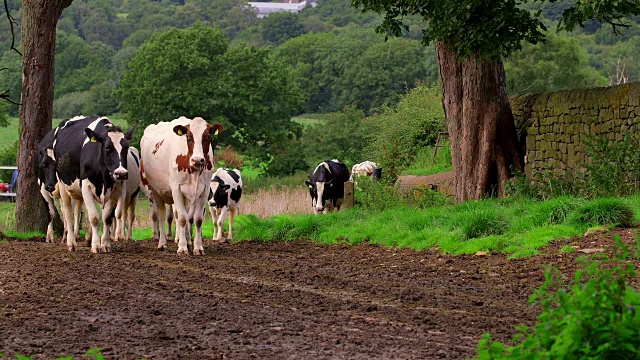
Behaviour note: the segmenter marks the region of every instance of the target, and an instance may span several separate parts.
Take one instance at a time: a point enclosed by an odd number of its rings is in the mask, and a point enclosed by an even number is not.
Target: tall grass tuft
[[[486,207],[481,207],[464,212],[454,217],[453,222],[454,226],[459,228],[462,230],[463,240],[467,240],[477,238],[493,235],[501,235],[507,231],[509,227],[509,220],[504,214],[496,209]]]
[[[571,221],[579,224],[591,226],[598,225],[630,226],[633,221],[633,210],[629,205],[625,204],[622,200],[613,198],[606,198],[602,199],[597,199],[586,204],[577,209],[571,219]]]

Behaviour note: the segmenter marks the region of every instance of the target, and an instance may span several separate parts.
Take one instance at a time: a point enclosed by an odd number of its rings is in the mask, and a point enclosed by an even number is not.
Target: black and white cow
[[[135,219],[135,212],[138,195],[141,189],[141,179],[140,158],[138,150],[131,146],[129,149],[127,161],[127,169],[129,174],[127,179],[124,183],[125,189],[125,193],[124,200],[116,206],[116,214],[120,213],[121,217],[116,217],[116,227],[113,238],[117,241],[120,240],[132,240],[132,230]]]
[[[309,189],[312,200],[313,209],[316,214],[335,209],[339,210],[342,204],[344,196],[344,183],[349,180],[349,172],[347,166],[338,160],[333,159],[321,162],[309,176],[309,180],[305,181]]]
[[[71,199],[85,202],[91,228],[91,251],[95,253],[101,251],[110,252],[110,238],[109,231],[114,218],[122,216],[116,210],[118,202],[124,200],[125,193],[123,184],[128,178],[127,162],[132,129],[125,134],[119,127],[112,124],[107,117],[89,116],[79,116],[61,123],[57,128],[53,147],[56,164],[56,171],[59,182],[61,200],[67,232],[67,245],[70,251],[75,251],[78,221],[71,222]],[[103,235],[99,237],[98,228],[100,220],[96,206],[98,202],[102,208]]]
[[[214,228],[213,241],[223,241],[223,227],[225,218],[229,213],[229,230],[227,240],[231,240],[233,235],[232,230],[235,216],[237,212],[239,203],[242,193],[242,180],[240,171],[236,169],[232,170],[219,168],[213,175],[211,182],[211,188],[209,196],[209,208],[212,218]]]
[[[55,135],[54,129],[51,129],[40,142],[37,147],[38,155],[38,165],[37,172],[38,182],[40,186],[40,192],[46,204],[48,212],[48,224],[46,236],[46,242],[53,242],[54,238],[53,226],[53,222],[56,212],[55,200],[59,198],[59,192],[57,188],[57,183],[55,163],[53,152],[53,143]]]

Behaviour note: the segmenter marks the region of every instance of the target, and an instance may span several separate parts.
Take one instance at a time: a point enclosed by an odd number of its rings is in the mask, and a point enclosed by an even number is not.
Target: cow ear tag
[[[90,141],[93,142],[97,142],[97,140],[95,136],[92,136]]]
[[[183,134],[182,130],[180,129],[178,129],[177,134],[180,136],[184,135]]]
[[[310,189],[314,187],[312,185],[308,185],[308,186]]]
[[[219,132],[219,128],[218,130],[217,128],[214,134],[214,136],[217,136]]]

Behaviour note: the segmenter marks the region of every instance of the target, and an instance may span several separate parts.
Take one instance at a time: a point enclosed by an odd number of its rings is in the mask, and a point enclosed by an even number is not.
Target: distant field
[[[19,139],[19,135],[18,118],[9,118],[9,126],[5,127],[0,127],[0,149],[2,149],[9,146]],[[119,116],[109,116],[109,118],[114,124],[124,128],[128,128],[127,124],[125,120]],[[52,126],[56,126],[64,119],[53,119]]]
[[[326,115],[324,114],[304,114],[299,116],[292,118],[293,121],[301,124],[306,127],[316,125],[326,120]]]

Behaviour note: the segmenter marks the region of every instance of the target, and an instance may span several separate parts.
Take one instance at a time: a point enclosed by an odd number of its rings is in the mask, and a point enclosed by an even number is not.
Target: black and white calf
[[[125,134],[120,128],[114,125],[105,117],[92,116],[86,117],[81,116],[62,122],[56,131],[53,147],[65,224],[67,231],[67,245],[70,251],[76,250],[78,219],[74,219],[72,225],[71,200],[84,201],[89,217],[92,238],[91,243],[91,251],[95,253],[101,251],[110,252],[110,239],[109,230],[115,216],[120,217],[116,209],[118,202],[124,200],[125,193],[123,184],[128,178],[127,164],[132,130]],[[99,237],[98,228],[100,220],[96,204],[102,206],[103,235]]]
[[[229,213],[229,230],[227,239],[231,240],[233,235],[232,230],[235,216],[238,209],[238,205],[242,194],[242,180],[240,171],[236,169],[232,170],[220,168],[213,174],[211,182],[211,190],[209,196],[209,208],[212,218],[214,229],[213,241],[223,241],[223,227],[225,218]]]
[[[121,240],[132,240],[132,229],[135,218],[135,212],[138,195],[141,189],[141,181],[140,158],[137,148],[129,147],[127,162],[128,177],[124,184],[124,197],[123,201],[118,203],[116,210],[116,214],[120,213],[121,217],[116,217],[116,227],[114,237],[116,241]]]
[[[344,183],[349,180],[349,172],[347,166],[343,163],[335,159],[321,162],[309,176],[309,180],[305,181],[309,189],[312,200],[313,211],[317,214],[322,213],[326,211],[330,211],[334,209],[339,210],[342,204],[344,196]]]

